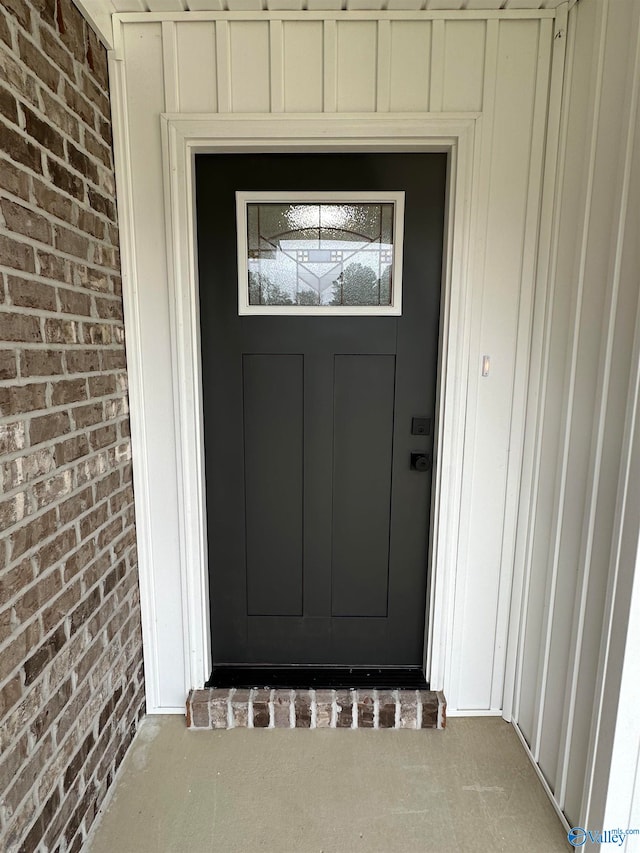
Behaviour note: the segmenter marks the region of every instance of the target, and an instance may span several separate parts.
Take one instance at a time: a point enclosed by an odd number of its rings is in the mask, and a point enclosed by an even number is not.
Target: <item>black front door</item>
[[[431,486],[431,470],[416,470],[411,454],[432,454],[446,174],[446,154],[359,154],[215,154],[196,157],[197,219],[205,439],[212,650],[214,665],[420,666],[423,658]],[[284,192],[405,191],[402,316],[239,316],[235,192],[240,190]]]

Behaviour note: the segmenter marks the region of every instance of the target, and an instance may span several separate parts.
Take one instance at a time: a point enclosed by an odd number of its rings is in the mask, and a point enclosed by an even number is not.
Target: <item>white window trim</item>
[[[238,286],[238,315],[331,316],[400,316],[402,312],[402,272],[405,192],[346,192],[338,191],[329,193],[299,192],[279,192],[237,191],[236,196]],[[253,203],[280,203],[339,204],[350,201],[356,203],[376,203],[393,204],[393,247],[391,284],[391,301],[390,305],[342,306],[327,305],[321,306],[292,306],[253,305],[248,302],[248,256],[247,205]]]
[[[454,594],[457,583],[464,583],[463,568],[457,561],[462,493],[462,471],[471,316],[470,246],[473,238],[472,210],[478,193],[479,113],[428,114],[346,114],[334,117],[318,114],[289,116],[257,115],[164,114],[161,118],[163,145],[173,369],[175,388],[176,469],[180,492],[179,497],[183,646],[185,690],[202,686],[211,672],[202,401],[195,222],[194,161],[195,152],[445,151],[450,154],[445,229],[439,368],[434,456],[435,464],[430,553],[431,574],[424,659],[425,671],[433,689],[441,689],[455,708],[461,641],[454,636]],[[173,711],[160,706],[157,658],[159,626],[154,614],[154,571],[149,544],[150,498],[146,476],[136,481],[136,504],[145,672],[149,712]],[[123,282],[130,316],[137,317],[135,257],[132,244],[123,255]],[[128,340],[128,367],[132,388],[139,388],[143,352],[140,342]],[[120,208],[124,230],[130,232],[130,196],[125,168]],[[139,471],[144,472],[152,463],[142,438],[131,437]]]

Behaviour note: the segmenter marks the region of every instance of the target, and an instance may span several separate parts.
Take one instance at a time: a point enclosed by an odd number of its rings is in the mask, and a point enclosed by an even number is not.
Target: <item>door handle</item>
[[[427,452],[411,452],[411,456],[410,469],[420,472],[426,472],[431,470],[431,454]]]

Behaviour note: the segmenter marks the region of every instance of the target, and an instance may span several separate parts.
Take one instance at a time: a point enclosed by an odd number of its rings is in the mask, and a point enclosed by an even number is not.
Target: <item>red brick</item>
[[[74,409],[73,414],[75,424],[77,429],[79,429],[94,425],[104,420],[104,415],[102,403],[95,403],[88,406],[81,407]],[[86,452],[88,452],[88,444]]]
[[[30,436],[32,446],[61,436],[69,432],[71,428],[68,412],[57,412],[32,419],[30,425]]]
[[[18,116],[17,101],[13,94],[4,88],[0,88],[0,113],[13,123],[18,125]],[[0,20],[4,21],[4,17]]]
[[[67,146],[68,154],[68,161],[71,166],[82,175],[87,178],[95,184],[98,184],[98,171],[97,167],[93,161],[89,159],[85,153],[69,142]]]
[[[31,308],[48,311],[55,311],[57,307],[55,288],[49,285],[32,280],[9,276],[8,279],[8,291],[12,304],[16,306]]]
[[[0,257],[2,260],[2,264],[16,270],[31,272],[35,272],[35,267],[34,252],[32,247],[23,243],[17,241],[8,236],[0,235]]]
[[[105,239],[105,222],[97,215],[89,210],[82,209],[79,211],[78,224],[78,228],[99,240]]]
[[[48,637],[31,657],[26,661],[24,666],[25,674],[25,684],[29,685],[40,675],[45,668],[62,648],[66,641],[66,637],[64,626],[60,625],[52,635]]]
[[[96,190],[89,188],[88,193],[88,199],[91,207],[98,212],[103,214],[114,222],[116,218],[115,206],[113,201]]]
[[[70,471],[65,471],[53,477],[35,484],[32,488],[37,508],[41,509],[59,499],[70,492],[73,486],[72,479],[72,475]]]
[[[96,298],[95,302],[98,315],[102,318],[122,321],[123,319],[122,304],[120,300],[116,299],[100,298]]]
[[[40,328],[40,318],[31,315],[0,312],[0,340],[6,341],[25,342],[40,342],[42,339]]]
[[[48,350],[27,350],[22,353],[21,358],[21,369],[22,375],[26,377],[37,376],[46,376],[55,375],[63,373],[63,353],[59,351],[47,349]]]
[[[11,559],[15,561],[19,557],[34,547],[40,542],[55,532],[57,526],[55,510],[52,509],[17,530],[12,536],[12,542]]]
[[[30,30],[31,20],[29,9],[27,4],[22,0],[3,0],[3,5],[4,9],[16,18],[24,29],[28,31]]]
[[[67,369],[70,374],[98,371],[100,368],[99,354],[94,350],[73,350],[68,352],[67,357]],[[91,391],[89,396],[94,396]],[[90,377],[90,388],[92,379]]]
[[[92,105],[71,86],[65,80],[64,93],[64,102],[91,128],[95,128],[95,111]]]
[[[42,173],[42,156],[40,150],[34,145],[14,130],[1,122],[0,125],[0,150],[16,162],[26,166],[36,172]]]
[[[106,145],[102,139],[88,132],[85,135],[85,146],[88,152],[93,156],[102,161],[103,164],[109,168],[112,166],[112,156],[110,147]]]
[[[74,380],[58,381],[52,387],[52,405],[57,406],[81,401],[87,398],[86,380],[82,379],[76,379]]]
[[[73,59],[68,51],[50,32],[46,27],[40,27],[40,40],[44,52],[74,83],[75,79],[74,64]]]
[[[5,222],[6,228],[15,233],[21,234],[37,241],[48,243],[52,242],[51,226],[45,218],[25,207],[5,199],[0,199],[0,206]]]
[[[56,563],[73,550],[77,542],[76,531],[72,528],[63,532],[51,542],[43,546],[38,553],[38,562],[40,567],[40,571],[43,571]],[[48,595],[49,600],[54,595]]]
[[[42,610],[42,620],[44,631],[46,632],[50,631],[60,624],[79,602],[81,597],[81,586],[79,582],[68,586],[68,578],[65,571],[64,579],[65,587],[62,593]]]
[[[116,393],[116,377],[112,375],[89,376],[89,393],[91,397],[102,397]]]
[[[90,243],[88,239],[84,236],[61,226],[57,226],[55,230],[55,245],[58,250],[82,259],[86,259],[89,253]]]
[[[69,262],[63,258],[43,251],[37,250],[37,256],[40,275],[61,282],[68,283],[70,276],[70,269]]]
[[[20,197],[26,201],[29,197],[29,175],[20,169],[13,163],[5,158],[0,161],[0,188],[4,189],[11,193]]]
[[[104,91],[108,91],[109,87],[108,75],[107,58],[106,50],[93,31],[89,26],[87,29],[87,46],[86,55],[87,63],[97,81]]]
[[[122,370],[126,368],[126,356],[124,348],[117,350],[104,350],[101,354],[102,364],[103,370],[108,371],[121,369]]]
[[[53,572],[41,579],[24,594],[14,605],[15,612],[17,617],[20,622],[26,622],[30,617],[36,613],[56,595],[62,587],[62,581],[60,571]]]
[[[53,28],[56,26],[56,0],[31,0],[31,3],[34,10],[38,12],[39,18]]]
[[[95,554],[95,544],[93,540],[86,542],[67,559],[64,566],[64,581],[67,583],[87,566],[93,558]],[[67,609],[65,612],[69,612]]]
[[[23,105],[23,110],[25,117],[25,128],[27,133],[37,142],[48,151],[61,158],[64,158],[64,144],[63,139],[56,129],[46,122],[41,119],[27,107]]]
[[[36,384],[6,386],[0,388],[0,416],[4,417],[44,408],[46,404],[45,394],[46,390],[46,385],[41,382]]]
[[[56,100],[48,91],[42,89],[41,96],[43,107],[43,111],[47,118],[61,130],[77,141],[80,137],[78,120],[65,105]]]
[[[60,73],[58,69],[46,59],[39,49],[19,33],[18,38],[19,51],[21,59],[33,72],[38,79],[46,84],[51,91],[56,91],[58,87],[60,78]]]
[[[22,664],[30,652],[41,640],[40,628],[37,622],[32,622],[22,631],[13,637],[0,656],[0,682],[4,681],[7,677],[13,674]]]
[[[99,132],[103,139],[108,145],[112,146],[112,136],[111,123],[107,120],[98,115],[98,128]]]
[[[17,375],[17,365],[15,353],[7,350],[0,350],[0,380],[9,380],[15,378]]]
[[[0,14],[0,39],[7,45],[12,49],[12,42],[11,31],[8,24],[7,20],[4,14]]]
[[[22,449],[25,443],[25,426],[23,421],[19,421],[15,423],[0,424],[0,455],[4,455],[12,453]]]
[[[80,177],[72,173],[64,166],[47,156],[48,168],[52,181],[58,188],[63,190],[79,200],[84,202],[85,192],[84,183]]]
[[[89,444],[86,435],[80,435],[69,439],[61,443],[56,445],[54,453],[55,455],[55,463],[59,466],[78,459],[86,455],[90,452]],[[76,412],[74,412],[74,419],[76,423],[76,427],[80,426],[78,423]]]
[[[34,178],[33,183],[34,193],[37,205],[54,216],[67,222],[72,222],[75,214],[76,204],[65,195],[39,180]]]
[[[5,572],[0,580],[0,601],[7,602],[19,593],[31,583],[34,578],[34,572],[31,560],[27,559],[17,563],[11,568]]]
[[[104,119],[110,120],[110,109],[108,97],[104,93],[96,84],[90,75],[85,72],[82,75],[82,85],[83,91],[88,100],[98,108]]]
[[[78,324],[76,321],[56,317],[52,318],[47,318],[44,323],[45,331],[44,338],[47,343],[74,344],[78,342]]]
[[[91,298],[88,294],[77,291],[63,289],[58,290],[61,310],[66,313],[77,315],[88,316],[91,312]]]
[[[62,40],[74,56],[80,62],[84,62],[85,58],[85,24],[81,14],[70,0],[58,0],[57,13],[57,20],[59,33]]]
[[[22,695],[22,686],[20,676],[16,676],[12,679],[0,689],[0,720],[4,717],[8,711],[18,703]]]

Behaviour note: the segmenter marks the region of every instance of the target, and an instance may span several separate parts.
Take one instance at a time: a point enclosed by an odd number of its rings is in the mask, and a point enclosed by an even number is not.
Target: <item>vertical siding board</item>
[[[478,123],[477,131],[481,136],[477,196],[475,200],[475,229],[477,237],[472,248],[472,316],[469,352],[476,355],[480,352],[479,332],[484,290],[485,249],[488,224],[491,180],[491,153],[493,142],[498,55],[499,21],[493,20],[487,23],[483,88],[484,109],[482,118]],[[470,510],[474,478],[471,463],[463,476],[460,529],[461,533],[458,556],[460,575],[455,594],[455,614],[454,635],[460,638],[461,648],[458,653],[458,660],[452,664],[453,676],[456,680],[460,707],[477,707],[485,710],[489,707],[490,695],[489,685],[490,675],[479,656],[474,657],[470,665],[478,667],[474,682],[465,699],[462,692],[463,662],[470,639],[464,636],[465,610],[469,600],[467,587],[470,570],[468,557],[472,552],[470,538]],[[472,365],[469,372],[467,395],[469,406],[465,428],[465,444],[471,455],[475,436],[478,387],[478,370]],[[484,699],[478,701],[477,694],[485,683]]]
[[[401,112],[410,111],[425,112],[429,110],[431,34],[431,23],[427,21],[411,21],[393,20],[391,24],[390,55],[390,110]]]
[[[283,26],[284,107],[286,112],[323,112],[323,71],[324,67],[323,50],[323,21],[284,21]]]
[[[442,110],[447,111],[480,111],[482,107],[483,76],[486,22],[482,21],[454,21],[450,20],[445,23],[444,38],[442,101]]]
[[[230,38],[230,26],[228,21],[220,20],[216,22],[215,34],[216,40],[216,59],[217,93],[218,110],[222,113],[230,113],[232,108],[231,85],[231,61]]]
[[[339,21],[337,27],[337,112],[374,112],[376,107],[377,53],[377,25],[375,21]]]
[[[591,58],[593,100],[588,124],[590,131],[587,143],[587,179],[584,191],[578,250],[573,271],[576,282],[576,293],[569,326],[571,343],[570,355],[566,363],[565,400],[559,457],[556,463],[557,477],[553,527],[548,556],[551,573],[547,615],[543,631],[544,647],[538,693],[539,699],[535,754],[555,793],[558,781],[556,777],[558,753],[568,667],[568,644],[576,587],[576,572],[579,550],[579,533],[583,516],[586,473],[578,461],[587,451],[589,442],[584,433],[584,409],[581,405],[584,393],[589,394],[582,381],[582,374],[579,370],[581,325],[590,305],[585,300],[585,290],[590,229],[595,200],[594,189],[597,146],[597,129],[601,104],[602,72],[606,28],[605,21],[606,5],[598,6],[598,36],[596,56]],[[597,350],[598,343],[593,328],[589,333]]]
[[[561,365],[566,363],[571,342],[567,330],[570,326],[574,300],[575,280],[572,269],[578,245],[574,229],[582,214],[583,161],[588,130],[589,86],[573,81],[588,79],[591,67],[595,32],[594,5],[586,6],[578,27],[576,14],[569,17],[567,72],[564,102],[571,101],[571,110],[565,110],[563,116],[563,144],[560,158],[556,226],[552,250],[551,290],[549,300],[540,408],[540,428],[537,487],[534,497],[536,509],[531,532],[530,576],[521,665],[518,723],[531,746],[533,755],[537,758],[537,729],[540,683],[545,655],[546,631],[544,625],[545,615],[551,593],[552,575],[549,550],[555,516],[555,489],[565,395]]]
[[[514,562],[519,490],[524,439],[527,387],[520,377],[527,375],[532,341],[531,319],[533,312],[534,285],[542,196],[544,153],[553,33],[553,21],[546,19],[540,21],[539,28],[531,138],[524,232],[520,279],[521,280],[515,351],[515,380],[512,390],[512,409],[509,463],[507,477],[506,508],[502,546],[495,652],[492,682],[492,705],[500,705],[504,684],[504,649],[501,645],[501,638],[506,638],[508,633],[509,603]]]
[[[568,19],[566,6],[555,20],[543,187],[543,194],[536,271],[536,290],[528,387],[527,427],[523,455],[523,469],[519,502],[520,509],[514,560],[515,572],[510,631],[509,670],[505,687],[505,709],[511,718],[517,721],[523,735],[530,739],[532,728],[533,701],[526,705],[522,702],[524,643],[529,615],[529,600],[533,580],[531,571],[533,534],[538,506],[538,486],[540,475],[540,452],[543,427],[543,410],[548,377],[550,327],[556,280],[556,252],[560,220],[559,213],[567,138],[567,111],[561,108],[570,86],[574,39],[569,40],[567,31]],[[530,712],[529,724],[525,729],[523,722],[525,709]],[[576,20],[572,17],[572,30]]]
[[[489,175],[486,233],[481,304],[479,308],[479,347],[475,352],[491,354],[491,372],[488,378],[479,378],[479,370],[472,371],[472,382],[477,408],[473,432],[469,432],[470,483],[469,552],[463,603],[462,636],[461,697],[464,707],[490,708],[493,654],[504,655],[506,625],[500,624],[502,635],[497,637],[499,597],[501,585],[502,552],[510,442],[512,438],[513,383],[523,379],[515,373],[519,313],[522,290],[522,260],[525,242],[528,187],[538,62],[538,21],[505,20],[499,23],[493,127],[491,143],[483,164]]]
[[[445,37],[445,23],[443,19],[436,19],[432,21],[431,56],[429,103],[429,110],[432,112],[441,112],[443,108]]]
[[[338,49],[337,44],[338,40],[337,23],[335,20],[325,20],[323,37],[324,39],[323,51],[324,61],[324,111],[332,113],[337,111],[338,97],[337,87],[338,73]]]
[[[232,112],[269,112],[271,100],[270,85],[270,48],[269,23],[265,21],[241,21],[235,20],[230,23],[230,56]]]
[[[176,24],[171,21],[163,21],[161,25],[163,57],[163,71],[165,95],[165,111],[173,113],[180,112],[179,93],[179,74],[178,53],[176,37]]]
[[[628,34],[638,30],[638,8],[630,5],[611,18],[607,28],[607,58],[603,70],[603,105],[610,107],[601,111],[602,136],[598,144],[598,168],[605,182],[601,187],[595,186],[595,196],[600,199],[610,186],[615,188],[612,201],[618,202],[616,209],[598,205],[596,228],[609,237],[610,243],[607,274],[601,279],[607,281],[602,323],[602,341],[596,364],[590,372],[588,363],[582,366],[588,371],[587,381],[596,376],[592,437],[587,468],[589,475],[588,506],[583,525],[579,570],[579,586],[571,640],[570,656],[573,666],[568,686],[561,754],[558,769],[560,782],[558,798],[569,814],[579,817],[582,797],[591,722],[591,709],[587,698],[595,695],[599,641],[602,632],[608,571],[607,547],[613,536],[612,508],[615,504],[618,466],[612,454],[622,445],[622,418],[617,414],[624,410],[626,394],[619,377],[628,377],[634,331],[630,319],[637,311],[637,288],[628,289],[629,281],[623,282],[623,249],[629,249],[629,234],[626,229],[635,137],[635,116],[638,94],[638,53]],[[601,283],[597,263],[588,265],[592,288],[597,290]],[[624,93],[622,114],[630,116],[627,126],[619,135],[620,93]],[[619,164],[615,177],[608,172],[608,162]],[[611,157],[619,138],[619,157]],[[612,370],[615,353],[617,370]]]
[[[282,21],[278,20],[270,20],[269,25],[270,80],[271,98],[271,112],[278,113],[284,112],[284,58],[283,25]]]
[[[144,353],[142,383],[145,390],[144,413],[139,413],[138,424],[144,434],[141,438],[154,458],[162,458],[167,448],[175,446],[174,402],[171,383],[172,371],[171,353],[168,344],[171,338],[168,298],[158,298],[159,293],[168,294],[166,255],[157,249],[165,243],[165,219],[159,115],[165,108],[163,73],[164,62],[161,24],[128,24],[123,32],[125,54],[127,58],[126,81],[132,206],[136,219],[134,231],[138,238],[134,250],[140,325],[140,349]],[[172,465],[154,466],[148,468],[150,529],[146,538],[154,571],[149,592],[154,612],[147,615],[147,625],[154,638],[152,669],[157,675],[157,700],[159,706],[181,706],[184,702],[185,663],[182,629],[182,588],[180,576],[174,569],[180,561],[176,471]],[[157,376],[169,378],[158,387]]]
[[[179,102],[181,112],[216,112],[218,108],[217,85],[216,27],[215,22],[201,21],[190,23],[181,22],[176,25],[176,34],[179,75]]]
[[[381,20],[377,22],[377,81],[376,108],[378,112],[388,112],[390,109],[390,83],[391,61],[391,23],[387,20]]]

